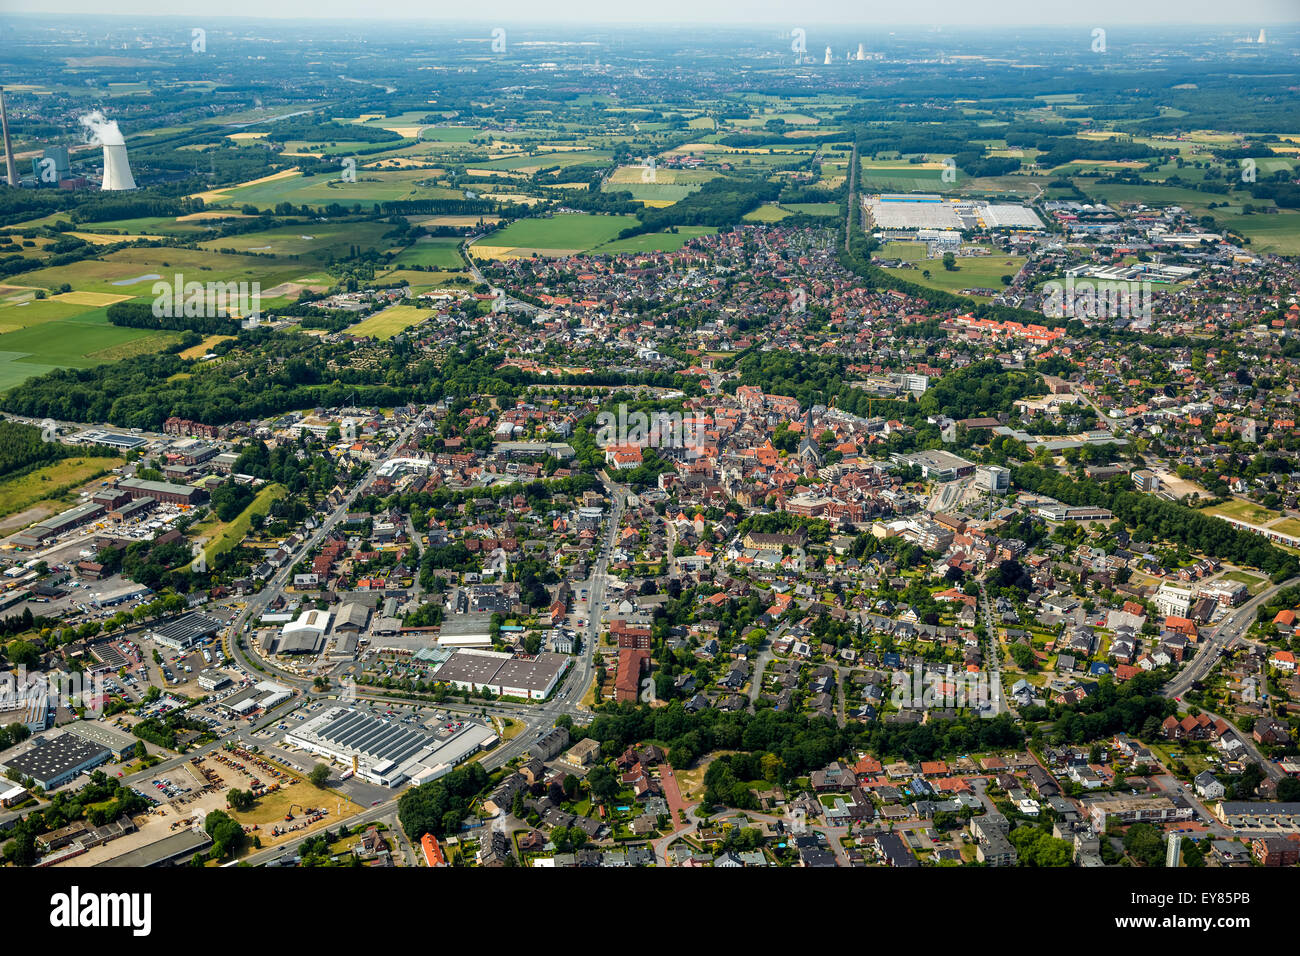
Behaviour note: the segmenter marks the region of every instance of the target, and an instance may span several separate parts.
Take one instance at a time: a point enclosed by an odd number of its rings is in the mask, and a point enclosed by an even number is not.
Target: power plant
[[[102,113],[95,112],[82,117],[80,121],[89,131],[90,141],[103,146],[103,155],[104,163],[102,185],[104,191],[132,190],[137,188],[129,165],[125,141],[116,121],[107,120]]]
[[[20,186],[11,143],[3,91],[0,89],[0,129],[2,129],[3,144],[6,160],[6,171],[8,185],[12,187]]]

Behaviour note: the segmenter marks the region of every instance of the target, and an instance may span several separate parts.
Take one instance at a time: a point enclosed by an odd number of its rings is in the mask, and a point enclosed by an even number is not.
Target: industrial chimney
[[[19,183],[11,142],[3,91],[0,89],[0,128],[2,128],[3,143],[6,159],[6,166],[7,182],[10,187],[18,187]]]

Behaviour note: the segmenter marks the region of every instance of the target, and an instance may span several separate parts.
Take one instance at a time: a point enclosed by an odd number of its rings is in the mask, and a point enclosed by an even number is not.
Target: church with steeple
[[[812,415],[812,407],[810,403],[805,415],[803,434],[798,450],[798,455],[803,462],[810,463],[815,467],[820,467],[822,461],[819,444],[813,434]]]

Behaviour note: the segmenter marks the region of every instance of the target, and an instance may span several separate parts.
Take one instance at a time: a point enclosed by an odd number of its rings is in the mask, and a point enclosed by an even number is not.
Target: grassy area
[[[115,457],[94,458],[74,456],[43,467],[21,476],[0,483],[0,518],[45,503],[51,504],[50,513],[62,504],[71,504],[73,490],[124,463],[124,459]]]
[[[1228,571],[1222,577],[1224,579],[1245,585],[1252,594],[1257,593],[1266,583],[1266,579],[1256,575],[1241,571]]]
[[[210,563],[219,555],[234,548],[246,537],[254,515],[267,515],[273,502],[286,496],[288,490],[282,485],[276,483],[264,486],[250,504],[232,521],[225,523],[215,520],[206,520],[195,527],[198,536],[207,538],[203,549],[206,560]]]
[[[401,332],[429,318],[433,313],[429,310],[407,305],[394,305],[370,316],[346,330],[351,334],[361,336],[369,336],[383,340],[389,339]]]
[[[40,300],[14,297],[0,306],[0,391],[56,368],[84,368],[162,349],[178,340],[178,334],[115,326],[108,323],[106,307],[83,304],[74,300],[75,293],[68,297]],[[53,270],[42,270],[23,278],[39,285],[41,273]],[[103,265],[95,262],[77,265]]]
[[[716,227],[702,226],[682,226],[674,233],[662,232],[645,234],[623,239],[617,239],[599,246],[594,252],[614,254],[660,251],[665,252],[674,252],[692,238],[703,235],[711,235],[717,232]]]
[[[1003,288],[1001,277],[1005,275],[1014,276],[1024,264],[1025,257],[999,254],[987,256],[958,258],[956,262],[957,268],[952,271],[945,269],[941,259],[923,260],[913,269],[888,270],[902,278],[929,288],[955,293],[974,288],[998,290]],[[989,296],[972,296],[978,299],[987,299]],[[923,275],[927,270],[930,276]]]
[[[1204,509],[1206,513],[1262,525],[1281,517],[1280,513],[1268,509],[1249,501],[1238,499],[1235,499]]]
[[[394,261],[394,265],[400,267],[419,266],[450,270],[464,269],[464,263],[458,250],[460,240],[453,237],[434,237],[421,240],[404,250]]]

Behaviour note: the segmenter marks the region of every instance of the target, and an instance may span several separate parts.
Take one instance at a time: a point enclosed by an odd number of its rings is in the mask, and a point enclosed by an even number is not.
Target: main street
[[[1230,612],[1211,633],[1204,646],[1199,649],[1190,663],[1179,671],[1177,675],[1166,684],[1163,691],[1166,696],[1177,698],[1189,691],[1194,683],[1204,678],[1229,644],[1246,633],[1255,620],[1258,609],[1282,589],[1300,584],[1300,577],[1294,577],[1266,589],[1246,603]]]

